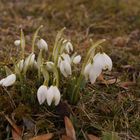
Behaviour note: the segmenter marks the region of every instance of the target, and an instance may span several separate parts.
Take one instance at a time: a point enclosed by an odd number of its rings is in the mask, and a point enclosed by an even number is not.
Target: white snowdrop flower
[[[35,65],[34,64],[35,58],[35,54],[33,53],[32,53],[25,59],[24,66],[26,67]]]
[[[95,67],[95,65],[93,64],[89,72],[89,78],[92,85],[95,81],[96,81],[97,77],[101,74],[102,70],[100,67]]]
[[[23,59],[21,60],[17,63],[17,67],[18,67],[20,72],[21,72],[24,66],[24,60]]]
[[[70,56],[67,54],[64,53],[59,57],[58,62],[58,66],[60,69],[60,70],[64,77],[69,77],[67,76],[71,75],[72,71],[71,73],[71,63],[70,65],[71,61]]]
[[[93,84],[96,80],[98,76],[102,73],[102,70],[109,70],[109,72],[112,68],[112,61],[111,59],[107,54],[103,53],[97,53],[93,58],[93,63],[91,64],[92,63],[87,64],[84,70],[84,74],[86,79],[87,79],[89,78],[91,83]]]
[[[47,69],[48,71],[52,71],[54,67],[54,63],[51,61],[47,61],[49,62],[46,62]]]
[[[15,83],[16,79],[16,75],[14,74],[12,74],[8,76],[2,81],[2,86],[8,87],[9,86],[13,85]]]
[[[43,39],[39,39],[41,40],[38,40],[37,45],[39,49],[44,49],[42,50],[48,51],[48,46],[47,42]]]
[[[69,77],[67,76],[71,75],[72,71],[71,73],[71,67],[70,63],[67,62],[69,61],[63,60],[65,61],[61,61],[60,66],[60,70],[64,77]]]
[[[87,81],[89,79],[92,84],[96,81],[97,77],[101,74],[102,71],[101,67],[97,67],[99,66],[95,67],[94,63],[91,64],[90,62],[89,64],[87,64],[84,70],[84,75]]]
[[[15,46],[20,46],[21,42],[20,40],[15,40],[14,43]]]
[[[86,65],[84,71],[84,75],[86,79],[87,81],[89,77],[90,68],[91,70],[92,64],[90,63]]]
[[[70,63],[71,63],[71,59],[69,55],[65,53],[64,53],[60,56],[65,60],[66,60]]]
[[[97,53],[94,57],[93,59],[95,67],[100,67],[104,70],[108,70],[111,71],[112,67],[112,61],[110,57],[105,53]]]
[[[80,63],[81,59],[81,56],[79,55],[75,56],[73,59],[73,63],[76,64]]]
[[[6,78],[4,78],[0,80],[0,84],[1,86]]]
[[[49,106],[51,105],[54,100],[55,106],[57,106],[59,104],[61,96],[60,93],[59,89],[55,86],[51,86],[48,90],[46,96],[47,102]]]
[[[67,53],[70,53],[70,50],[72,53],[73,49],[73,46],[69,40],[65,45],[65,51],[66,49]]]
[[[37,98],[38,100],[40,105],[44,103],[46,99],[47,89],[48,91],[47,86],[43,85],[41,85],[38,90],[37,93]]]
[[[33,67],[33,68],[38,69],[38,65],[36,60],[34,60]]]

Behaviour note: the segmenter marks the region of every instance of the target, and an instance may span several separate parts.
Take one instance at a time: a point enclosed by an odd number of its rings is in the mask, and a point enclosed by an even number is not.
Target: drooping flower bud
[[[14,74],[12,74],[8,76],[0,81],[1,85],[6,87],[10,86],[14,84],[16,80],[16,75]]]
[[[54,100],[55,105],[57,106],[59,104],[61,96],[60,97],[60,92],[58,88],[55,86],[51,86],[48,90],[46,96],[47,102],[49,106],[51,105]]]
[[[46,99],[47,90],[47,86],[43,85],[41,86],[40,86],[37,92],[37,98],[39,102],[40,105],[44,103]]]
[[[81,56],[79,55],[75,56],[73,59],[73,63],[76,64],[80,63],[81,59]]]
[[[15,40],[14,43],[15,46],[20,46],[21,42],[20,40]]]
[[[39,39],[41,40],[38,40],[37,45],[39,49],[42,49],[46,51],[48,50],[48,46],[47,42],[43,39]]]
[[[90,63],[85,66],[84,74],[86,79],[87,79],[89,78],[91,83],[93,84],[96,80],[98,76],[102,73],[102,70],[109,70],[109,72],[112,68],[112,61],[111,59],[107,54],[103,53],[97,53],[93,58],[93,62],[92,64]]]

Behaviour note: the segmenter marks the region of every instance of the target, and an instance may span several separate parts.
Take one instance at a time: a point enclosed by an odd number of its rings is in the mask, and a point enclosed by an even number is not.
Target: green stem
[[[62,37],[63,32],[65,29],[65,27],[58,32],[56,37],[54,46],[52,55],[54,60],[55,64],[57,63],[57,59],[56,54],[58,56],[59,55],[57,49],[58,51],[58,47],[59,48],[62,41],[61,39]],[[59,49],[59,51],[60,51],[60,50]]]
[[[32,51],[34,54],[35,47],[35,43],[38,33],[41,28],[43,28],[43,25],[39,26],[39,27],[34,34],[32,42]]]
[[[59,87],[59,73],[56,67],[54,65],[54,73],[56,81],[55,85],[58,87]],[[55,81],[54,80],[54,82],[55,82]]]
[[[41,49],[39,53],[37,62],[38,68],[38,76],[39,82],[40,84],[41,76],[41,71],[42,59],[43,50]]]
[[[21,59],[24,59],[25,51],[25,38],[22,28],[21,31],[21,40],[20,38],[21,42]]]
[[[80,92],[79,94],[79,92],[81,83],[83,79],[83,75],[81,73],[77,81],[77,83],[74,88],[72,92],[71,102],[74,104],[76,104],[78,101]]]
[[[45,82],[46,80],[49,84],[49,74],[45,67],[45,65],[44,65],[42,66],[41,67],[41,71],[43,75],[44,79]]]

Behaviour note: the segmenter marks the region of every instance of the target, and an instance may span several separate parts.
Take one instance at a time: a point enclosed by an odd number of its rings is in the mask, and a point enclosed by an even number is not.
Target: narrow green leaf
[[[49,74],[46,68],[46,65],[44,65],[41,67],[41,71],[43,75],[44,79],[44,83],[48,83],[49,81]],[[46,84],[46,86],[47,86],[47,85]]]
[[[34,52],[35,46],[35,42],[37,38],[39,30],[44,27],[43,26],[42,24],[40,27],[39,25],[39,27],[34,34],[32,42],[32,52]]]
[[[23,30],[21,28],[21,40],[20,38],[21,42],[21,58],[24,59],[25,51],[25,38]]]

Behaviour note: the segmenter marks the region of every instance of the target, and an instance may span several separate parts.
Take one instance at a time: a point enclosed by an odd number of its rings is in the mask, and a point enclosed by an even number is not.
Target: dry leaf
[[[65,116],[64,119],[65,123],[66,135],[72,139],[72,140],[76,140],[75,130],[74,129],[73,125],[71,121],[68,117]]]
[[[116,83],[120,82],[120,80],[115,78],[114,79],[110,79],[105,81],[102,81],[101,84],[111,85]]]
[[[91,140],[99,140],[101,139],[91,134],[87,134],[88,139]]]
[[[6,120],[7,120],[12,127],[12,135],[14,140],[21,140],[22,138],[22,130],[12,121],[9,117],[5,115]]]
[[[117,83],[121,80],[115,78],[107,80],[104,79],[103,74],[100,74],[98,78],[99,81],[100,79],[101,83],[101,84],[110,85],[116,83]]]
[[[126,81],[128,82],[123,82],[119,83],[119,86],[125,89],[128,89],[128,87],[136,85],[136,83],[131,81]]]
[[[47,133],[49,134],[45,134],[34,137],[28,140],[49,140],[53,137],[53,133]]]
[[[71,138],[65,135],[62,135],[62,140],[73,140]]]
[[[13,140],[22,140],[22,138],[13,128],[12,130],[12,136]]]
[[[97,79],[100,81],[105,82],[106,82],[106,81],[103,76],[103,74],[100,74]]]

